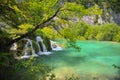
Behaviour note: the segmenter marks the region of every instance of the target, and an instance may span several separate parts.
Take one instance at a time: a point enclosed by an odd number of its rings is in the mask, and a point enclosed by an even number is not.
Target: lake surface
[[[51,55],[45,56],[43,56],[43,62],[53,67],[54,67],[53,73],[55,73],[58,80],[63,80],[62,78],[66,76],[70,76],[74,74],[76,76],[81,78],[78,80],[118,80],[114,78],[118,76],[118,69],[114,68],[112,65],[114,64],[120,66],[120,44],[118,43],[113,42],[99,41],[79,41],[78,40],[77,45],[81,47],[81,50],[79,51],[73,48],[63,49],[65,50],[59,51],[54,51]]]

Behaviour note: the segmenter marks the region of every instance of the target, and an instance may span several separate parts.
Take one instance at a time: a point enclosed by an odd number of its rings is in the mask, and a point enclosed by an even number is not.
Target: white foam
[[[53,51],[57,51],[62,50],[64,49],[58,45],[57,42],[50,40],[51,44],[51,47]]]
[[[53,53],[51,52],[40,52],[37,54],[42,55],[49,55]]]
[[[25,56],[21,56],[20,59],[27,59],[31,57],[30,55],[23,55]]]
[[[58,46],[56,48],[52,48],[53,51],[59,51],[64,49]]]

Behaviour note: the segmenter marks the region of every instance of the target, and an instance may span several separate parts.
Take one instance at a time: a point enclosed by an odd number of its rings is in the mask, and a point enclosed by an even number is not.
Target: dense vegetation
[[[119,26],[114,23],[107,23],[103,25],[91,25],[86,23],[82,21],[75,23],[73,23],[71,24],[71,28],[65,27],[64,29],[60,30],[60,32],[62,34],[58,34],[56,31],[52,31],[52,28],[48,27],[47,27],[42,30],[46,32],[43,32],[51,39],[61,38],[62,36],[61,35],[64,35],[65,36],[69,37],[70,40],[92,40],[107,41],[113,41],[120,42],[120,26]],[[52,32],[54,35],[51,35]]]
[[[104,8],[106,8],[110,13],[110,9],[118,13],[120,9],[119,4],[120,2],[117,0],[86,0],[65,0],[67,1],[61,0],[1,0],[0,3],[0,78],[3,80],[8,80],[11,75],[17,71],[14,64],[19,62],[14,59],[13,58],[13,52],[10,51],[10,48],[13,43],[21,41],[24,37],[34,38],[35,35],[41,35],[53,40],[59,38],[64,38],[68,41],[70,42],[70,46],[77,48],[75,44],[76,39],[77,40],[96,40],[115,41],[120,42],[120,28],[117,24],[113,23],[106,23],[102,25],[97,24],[93,25],[88,24],[81,20],[82,17],[88,15],[94,15],[96,16],[101,15],[106,16],[104,12]],[[19,67],[25,68],[25,70],[26,64],[28,68],[28,65],[32,71],[31,73],[35,71],[31,69],[36,69],[44,73],[45,74],[42,74],[46,76],[45,67],[40,65],[32,64],[33,67],[30,67],[31,62],[29,61],[24,63],[20,61],[19,65]],[[53,80],[51,79],[54,78],[54,75],[50,75],[53,77],[49,80]],[[38,66],[42,66],[39,69]]]

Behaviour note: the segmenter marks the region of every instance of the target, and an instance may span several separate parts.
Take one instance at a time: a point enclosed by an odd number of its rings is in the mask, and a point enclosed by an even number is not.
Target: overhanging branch
[[[20,40],[29,35],[33,33],[39,28],[44,28],[46,23],[53,19],[56,15],[57,17],[57,15],[59,12],[61,8],[62,7],[58,8],[54,14],[46,20],[39,24],[35,26],[35,28],[31,31],[26,33],[15,39],[11,41],[11,44]]]

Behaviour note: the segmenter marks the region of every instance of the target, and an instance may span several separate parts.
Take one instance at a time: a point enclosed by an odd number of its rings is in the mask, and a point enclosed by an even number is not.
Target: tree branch
[[[57,15],[59,12],[61,8],[62,7],[58,8],[54,14],[46,20],[39,24],[35,26],[35,28],[31,31],[24,34],[17,38],[12,40],[10,44],[11,44],[20,40],[33,33],[39,28],[44,28],[46,23],[53,19],[56,15],[57,17]]]

